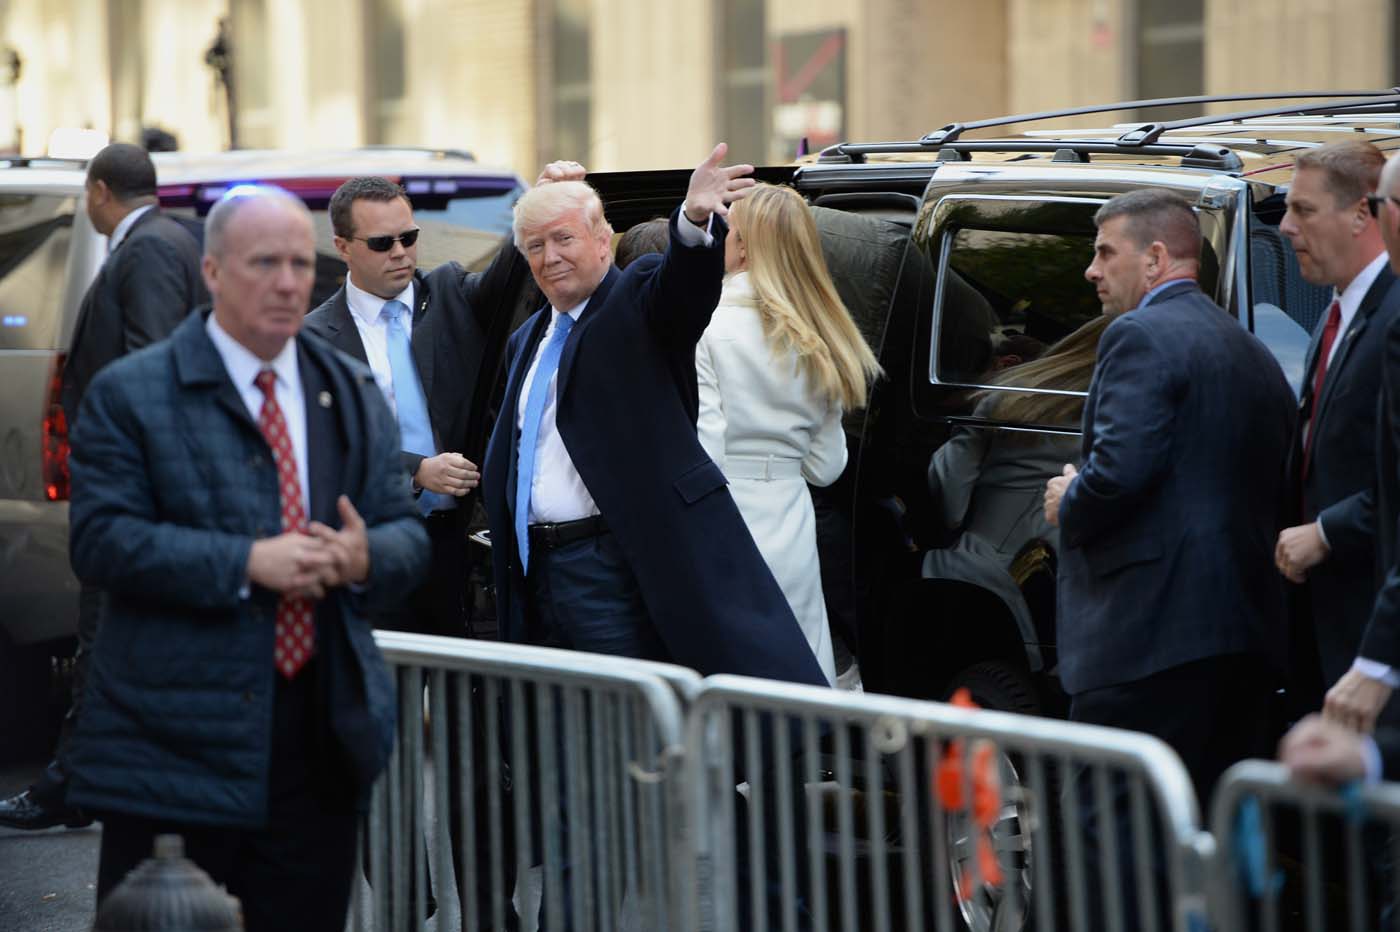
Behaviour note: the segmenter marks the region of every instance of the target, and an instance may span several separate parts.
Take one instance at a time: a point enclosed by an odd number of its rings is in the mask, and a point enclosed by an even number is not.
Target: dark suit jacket
[[[1400,318],[1396,318],[1385,331],[1382,370],[1382,386],[1376,420],[1376,471],[1374,483],[1375,570],[1379,587],[1358,653],[1363,657],[1400,668],[1400,521]],[[1394,709],[1400,705],[1393,698],[1387,708]]]
[[[557,378],[557,426],[572,459],[635,574],[649,614],[673,660],[706,674],[733,673],[826,685],[826,681],[782,593],[758,551],[726,486],[726,479],[698,442],[695,347],[718,301],[722,284],[724,224],[716,217],[713,246],[686,248],[677,237],[673,214],[671,243],[665,256],[643,256],[622,272],[610,269],[567,338]],[[509,382],[483,469],[484,496],[491,526],[499,619],[506,640],[526,641],[536,635],[527,628],[525,580],[521,574],[512,518],[518,441],[516,414],[523,379],[552,314],[545,306],[511,337]]]
[[[116,250],[108,257],[84,296],[63,372],[61,401],[69,426],[73,426],[84,391],[97,372],[116,358],[168,336],[191,309],[209,301],[201,273],[201,246],[183,224],[162,214],[157,206],[138,218]]]
[[[1272,558],[1283,502],[1283,464],[1293,424],[1294,397],[1279,367],[1265,347],[1189,282],[1166,289],[1147,306],[1123,315],[1105,330],[1084,413],[1081,471],[1062,499],[1058,629],[1061,679],[1070,694],[1136,680],[1191,661],[1233,653],[1256,654],[1282,662],[1283,587]]]
[[[92,382],[72,439],[71,559],[78,577],[109,592],[110,601],[94,649],[85,702],[70,758],[74,804],[154,818],[250,827],[266,820],[275,672],[272,663],[277,595],[257,587],[244,599],[248,553],[255,539],[281,533],[278,480],[271,454],[205,330],[206,313],[190,315],[169,339],[115,362]],[[363,591],[336,590],[317,606],[317,667],[340,773],[363,793],[382,767],[391,746],[395,705],[393,684],[373,640],[367,614],[416,586],[427,563],[427,541],[398,462],[396,427],[371,374],[312,335],[297,337],[299,366],[307,400],[310,518],[337,527],[336,497],[347,494],[369,527],[371,575]]]
[[[1313,635],[1321,663],[1324,688],[1336,682],[1352,663],[1373,604],[1376,586],[1373,562],[1372,484],[1376,474],[1376,409],[1382,385],[1385,331],[1400,312],[1400,289],[1395,288],[1396,277],[1387,266],[1380,272],[1336,346],[1319,398],[1312,398],[1312,386],[1325,318],[1319,322],[1305,366],[1305,384],[1289,454],[1290,502],[1301,507],[1296,523],[1320,520],[1332,551],[1327,560],[1310,571],[1301,598],[1292,600],[1308,616],[1299,620]],[[1314,408],[1312,447],[1307,470],[1303,472],[1303,427]]]
[[[529,275],[529,266],[510,240],[506,240],[485,272],[468,273],[457,262],[440,265],[427,274],[416,272],[411,344],[413,357],[428,406],[430,420],[439,451],[459,452],[479,464],[482,451],[469,449],[468,429],[491,321],[498,313],[508,313],[509,303],[524,287]],[[361,362],[368,360],[343,287],[306,317],[305,327]],[[423,455],[403,450],[400,457],[409,476],[416,473]]]

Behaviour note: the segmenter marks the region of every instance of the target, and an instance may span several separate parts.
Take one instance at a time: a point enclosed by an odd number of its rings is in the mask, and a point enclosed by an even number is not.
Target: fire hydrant
[[[240,932],[244,929],[239,901],[213,882],[208,874],[184,856],[183,838],[178,835],[168,834],[155,837],[154,855],[136,867],[104,899],[97,913],[92,932]]]

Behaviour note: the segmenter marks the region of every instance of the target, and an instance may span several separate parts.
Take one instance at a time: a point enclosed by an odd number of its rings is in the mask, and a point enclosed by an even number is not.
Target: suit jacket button
[[[259,468],[265,463],[261,454],[254,454],[250,459],[250,465],[255,468]]]
[[[251,691],[245,691],[242,696],[242,701],[246,704],[251,704],[253,700],[253,695]]]

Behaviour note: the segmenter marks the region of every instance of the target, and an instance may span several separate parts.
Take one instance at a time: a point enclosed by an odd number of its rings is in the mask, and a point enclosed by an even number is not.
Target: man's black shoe
[[[41,803],[27,790],[19,794],[0,801],[0,825],[23,830],[37,830],[49,828],[60,824],[70,828],[87,827],[94,820],[81,810],[75,808],[51,809]]]

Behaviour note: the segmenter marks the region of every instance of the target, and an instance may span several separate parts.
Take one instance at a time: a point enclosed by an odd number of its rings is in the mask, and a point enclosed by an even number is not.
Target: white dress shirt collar
[[[380,321],[383,308],[388,300],[399,300],[409,309],[410,314],[402,320],[406,330],[411,330],[414,295],[414,283],[411,279],[409,283],[394,299],[385,299],[365,291],[356,285],[348,273],[345,284],[347,303],[352,314],[362,323],[373,326]]]
[[[218,324],[215,314],[210,313],[206,323],[206,329],[234,384],[242,393],[247,386],[254,385],[257,374],[264,368],[271,368],[283,387],[300,386],[295,338],[289,339],[275,358],[269,362],[265,362],[237,341]]]
[[[139,207],[128,213],[118,224],[114,229],[108,240],[108,250],[109,254],[117,248],[126,237],[139,218],[154,208],[157,205],[152,204]]]
[[[1365,296],[1388,261],[1388,253],[1383,249],[1361,272],[1357,274],[1342,292],[1338,293],[1334,290],[1334,298],[1340,302],[1341,322],[1340,333],[1345,333],[1347,327],[1359,308]]]

